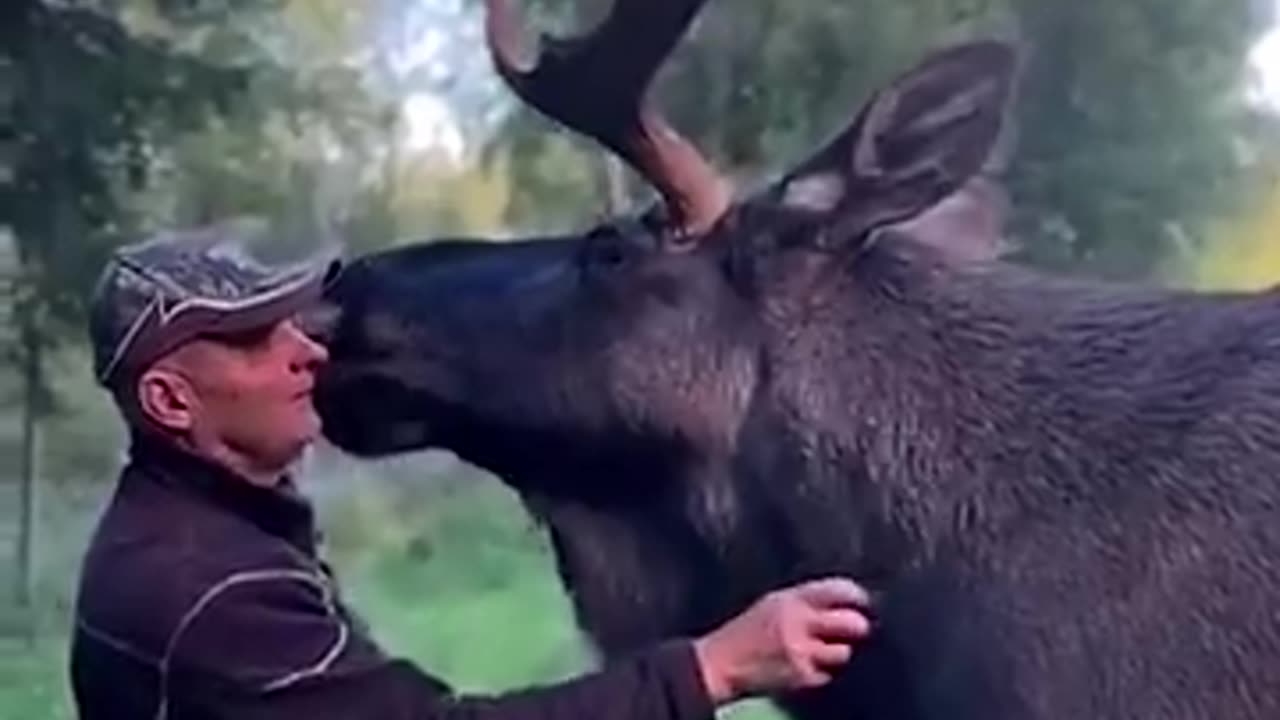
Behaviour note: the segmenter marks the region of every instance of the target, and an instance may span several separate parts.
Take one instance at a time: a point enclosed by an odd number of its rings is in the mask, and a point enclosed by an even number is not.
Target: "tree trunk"
[[[36,523],[37,501],[36,489],[41,405],[40,387],[40,351],[38,334],[34,331],[33,320],[23,308],[15,306],[12,320],[16,322],[21,359],[21,371],[23,383],[23,400],[20,453],[20,491],[13,594],[18,607],[27,618],[34,606],[35,595]],[[43,9],[38,0],[9,0],[0,11],[0,55],[21,68],[26,41],[30,39],[31,30]],[[27,641],[34,641],[34,622],[25,622]]]
[[[21,461],[19,523],[17,543],[17,568],[15,594],[19,608],[28,612],[34,608],[35,594],[35,573],[38,525],[37,520],[41,417],[42,413],[40,388],[41,374],[41,349],[38,336],[31,328],[29,322],[24,322],[22,331],[24,400],[21,445]]]

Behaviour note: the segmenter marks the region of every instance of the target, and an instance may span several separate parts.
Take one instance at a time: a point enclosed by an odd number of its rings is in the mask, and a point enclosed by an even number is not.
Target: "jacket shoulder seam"
[[[182,616],[166,644],[164,654],[158,664],[161,675],[161,697],[156,716],[157,720],[165,720],[167,714],[169,678],[172,664],[182,637],[199,616],[221,596],[233,588],[243,585],[274,582],[299,582],[313,586],[320,591],[327,616],[337,621],[336,639],[317,662],[289,672],[276,679],[263,684],[259,689],[264,692],[282,689],[301,680],[323,672],[328,669],[345,648],[349,635],[349,629],[337,611],[331,585],[314,571],[294,568],[268,568],[234,572],[213,584],[199,596]]]

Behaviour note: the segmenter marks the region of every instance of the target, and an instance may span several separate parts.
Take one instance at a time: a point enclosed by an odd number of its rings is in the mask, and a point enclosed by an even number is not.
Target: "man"
[[[832,579],[779,590],[703,638],[676,639],[562,684],[489,697],[466,697],[403,659],[388,657],[350,614],[315,546],[311,509],[291,482],[288,470],[320,430],[309,394],[327,351],[301,329],[297,317],[318,295],[331,265],[271,268],[251,260],[225,228],[214,227],[165,236],[118,251],[102,275],[90,315],[96,375],[113,396],[131,432],[130,457],[86,555],[79,592],[71,664],[74,698],[84,720],[111,718],[344,718],[397,719],[616,718],[642,720],[710,718],[716,707],[751,695],[822,685],[868,631],[863,590],[849,581]]]

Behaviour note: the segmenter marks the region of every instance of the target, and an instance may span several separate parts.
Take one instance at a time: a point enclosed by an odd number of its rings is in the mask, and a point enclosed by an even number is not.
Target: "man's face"
[[[317,370],[328,358],[325,348],[308,337],[292,319],[269,326],[232,335],[203,337],[191,342],[157,363],[151,377],[167,377],[169,390],[149,388],[145,374],[141,387],[145,408],[149,405],[147,393],[160,393],[162,400],[175,400],[182,412],[174,413],[166,425],[185,434],[197,448],[219,454],[229,451],[257,471],[274,471],[290,465],[317,436],[321,425],[310,398]]]

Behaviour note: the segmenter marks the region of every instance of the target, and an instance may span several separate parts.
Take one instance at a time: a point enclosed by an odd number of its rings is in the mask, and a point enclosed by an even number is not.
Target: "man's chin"
[[[320,439],[322,435],[322,422],[318,413],[313,407],[309,405],[306,415],[299,424],[300,429],[299,436],[299,441],[305,445],[309,445]]]
[[[318,418],[313,417],[311,420],[301,426],[296,434],[291,438],[282,442],[277,446],[275,454],[282,466],[292,467],[298,463],[316,443],[321,437],[321,428]]]

